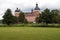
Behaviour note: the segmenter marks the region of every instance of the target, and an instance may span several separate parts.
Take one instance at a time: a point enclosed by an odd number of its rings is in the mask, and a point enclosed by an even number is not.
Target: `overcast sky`
[[[53,9],[56,8],[60,8],[60,0],[0,0],[0,19],[2,19],[2,17],[7,8],[10,8],[12,11],[13,13],[14,11],[17,7],[23,11],[28,12],[26,11],[30,11],[33,7],[34,9],[36,2],[40,5],[39,6],[40,9],[47,8]]]

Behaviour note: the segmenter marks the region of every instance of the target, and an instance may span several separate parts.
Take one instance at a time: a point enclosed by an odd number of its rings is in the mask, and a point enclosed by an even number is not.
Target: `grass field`
[[[35,27],[0,27],[0,40],[60,40],[60,28],[47,28]]]

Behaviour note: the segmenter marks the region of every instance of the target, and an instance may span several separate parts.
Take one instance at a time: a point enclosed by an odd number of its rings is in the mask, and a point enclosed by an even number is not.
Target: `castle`
[[[35,8],[30,11],[32,12],[28,12],[24,14],[27,21],[30,22],[36,23],[36,18],[39,17],[40,11],[40,7],[39,9],[37,2]],[[16,17],[19,17],[19,13],[21,12],[20,9],[17,8],[15,11],[15,13],[14,13]]]

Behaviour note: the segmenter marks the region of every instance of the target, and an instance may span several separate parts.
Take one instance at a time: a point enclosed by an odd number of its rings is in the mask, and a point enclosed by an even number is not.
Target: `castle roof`
[[[37,3],[36,2],[36,6],[34,10],[40,10],[40,8],[39,8]]]
[[[20,12],[20,9],[17,8],[15,11],[16,12]]]

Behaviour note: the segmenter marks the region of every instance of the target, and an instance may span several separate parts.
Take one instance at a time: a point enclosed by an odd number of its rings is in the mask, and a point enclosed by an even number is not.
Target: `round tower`
[[[20,11],[20,9],[16,8],[15,12],[15,16],[18,17],[19,17]]]
[[[37,2],[33,12],[35,13],[33,14],[39,15],[40,11],[40,7],[39,9]]]

